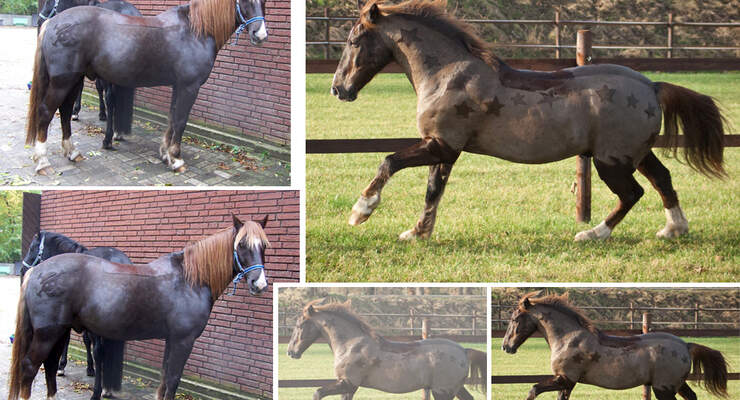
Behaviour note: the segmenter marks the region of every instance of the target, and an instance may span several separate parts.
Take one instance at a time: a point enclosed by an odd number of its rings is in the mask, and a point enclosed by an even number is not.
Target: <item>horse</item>
[[[63,155],[73,162],[81,161],[83,157],[70,140],[71,132],[70,121],[74,99],[85,76],[91,79],[101,77],[112,84],[128,88],[152,86],[169,86],[173,88],[169,116],[169,124],[159,149],[162,159],[175,172],[185,172],[185,163],[180,154],[180,144],[189,114],[200,88],[206,81],[213,67],[218,51],[236,30],[237,35],[246,30],[252,43],[256,45],[262,44],[268,36],[264,21],[264,0],[192,0],[189,4],[178,6],[153,17],[131,17],[98,7],[82,6],[69,9],[43,24],[39,35],[27,121],[26,144],[35,146],[36,172],[43,175],[53,172],[47,156],[46,142],[48,126],[55,112],[59,108],[63,137],[62,143]]]
[[[106,122],[106,132],[102,147],[107,150],[116,150],[113,146],[113,139],[123,141],[126,134],[130,134],[133,120],[134,88],[113,85],[98,76],[95,83],[99,98],[99,119]],[[101,4],[98,0],[49,0],[44,5],[39,15],[43,22],[72,7],[87,5],[96,6],[114,11],[128,16],[142,16],[135,6],[123,0],[110,0]],[[71,121],[78,121],[81,107],[81,96],[83,87],[80,85],[72,112]],[[106,117],[106,108],[109,112]],[[41,28],[41,24],[39,24],[39,33]]]
[[[326,338],[334,355],[336,382],[320,388],[314,393],[313,399],[318,400],[329,395],[342,394],[342,400],[351,400],[359,387],[366,387],[392,393],[405,393],[422,389],[431,390],[435,400],[450,400],[454,398],[469,400],[473,398],[464,386],[470,369],[474,379],[482,383],[486,376],[486,357],[471,351],[450,340],[437,338],[408,342],[398,342],[385,339],[352,311],[350,301],[343,303],[318,304],[323,299],[316,299],[306,305],[297,321],[289,343],[287,353],[291,358],[299,359],[307,348],[322,336]]]
[[[87,360],[87,376],[95,376],[95,382],[93,399],[99,399],[101,394],[105,397],[111,397],[112,391],[121,389],[124,348],[124,342],[106,339],[87,331],[82,331],[82,338],[86,348]],[[104,246],[90,249],[71,239],[61,234],[43,230],[34,236],[29,246],[20,271],[21,275],[21,285],[27,272],[43,261],[57,255],[67,253],[81,253],[102,258],[109,261],[124,264],[132,264],[131,260],[121,251],[113,247]],[[68,357],[69,335],[65,335],[64,340],[62,354],[57,370],[57,376],[64,376]],[[91,344],[94,349],[91,353]],[[93,367],[97,364],[98,368]]]
[[[661,196],[667,220],[665,227],[656,234],[662,238],[672,238],[688,233],[688,222],[681,208],[668,171],[650,149],[661,129],[661,112],[664,118],[664,135],[668,137],[675,156],[679,141],[677,135],[680,120],[686,145],[683,159],[694,169],[710,177],[727,176],[723,166],[723,140],[726,121],[712,98],[666,82],[653,82],[631,69],[616,65],[590,65],[550,72],[525,71],[512,68],[494,55],[489,46],[473,32],[472,28],[446,13],[446,0],[411,0],[398,4],[387,4],[382,0],[358,0],[360,15],[350,32],[329,91],[341,101],[354,101],[363,87],[391,61],[396,61],[405,72],[417,95],[417,126],[422,139],[419,143],[386,157],[376,174],[352,208],[349,225],[358,225],[366,221],[380,202],[382,189],[392,175],[404,168],[429,165],[428,186],[422,215],[414,227],[400,234],[400,240],[427,239],[432,234],[438,206],[455,161],[463,151],[497,157],[513,162],[535,164],[548,163],[578,155],[591,156],[599,176],[620,200],[612,212],[594,228],[575,234],[575,241],[605,240],[645,192],[632,175],[637,168],[648,179]]]
[[[157,392],[157,399],[173,400],[185,365],[194,343],[206,326],[213,305],[230,282],[237,284],[245,278],[250,295],[258,295],[269,287],[264,270],[264,251],[270,244],[263,229],[268,220],[243,222],[233,215],[233,226],[187,245],[183,250],[165,255],[148,264],[134,265],[121,264],[80,253],[56,255],[31,269],[24,281],[19,301],[9,380],[9,400],[29,399],[33,380],[40,366],[44,363],[48,398],[53,399],[57,391],[55,374],[64,336],[70,329],[91,331],[103,337],[121,341],[156,339],[165,339],[162,379]]]
[[[536,297],[538,293],[532,292],[522,297],[511,317],[501,348],[511,355],[535,332],[540,332],[544,337],[552,353],[550,359],[554,376],[534,385],[528,395],[527,400],[532,400],[545,391],[559,391],[558,400],[567,400],[576,383],[590,384],[610,389],[626,389],[644,385],[652,385],[657,400],[676,400],[676,392],[688,400],[696,400],[697,396],[685,381],[693,363],[694,373],[699,375],[708,391],[717,397],[727,397],[727,362],[719,351],[694,343],[688,343],[669,333],[655,332],[632,336],[611,336],[602,332],[579,310],[569,303],[567,294]]]

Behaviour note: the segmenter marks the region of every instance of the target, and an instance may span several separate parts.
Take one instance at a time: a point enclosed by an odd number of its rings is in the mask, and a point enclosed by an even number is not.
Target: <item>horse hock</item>
[[[353,226],[359,225],[366,221],[380,202],[380,193],[376,192],[375,194],[369,197],[361,196],[352,208],[348,223]]]

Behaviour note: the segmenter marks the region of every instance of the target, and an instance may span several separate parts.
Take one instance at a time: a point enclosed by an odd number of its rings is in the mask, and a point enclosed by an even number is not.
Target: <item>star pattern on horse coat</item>
[[[472,108],[468,106],[467,102],[463,101],[460,105],[455,105],[457,115],[462,117],[466,119],[473,110]]]
[[[426,55],[423,60],[423,64],[429,68],[437,68],[441,67],[441,65],[438,58],[434,56],[428,55]]]
[[[607,102],[613,103],[613,97],[617,89],[613,89],[609,88],[606,84],[600,89],[596,90],[596,92],[602,102]]]
[[[525,105],[526,107],[527,103],[524,100],[524,94],[520,93],[515,94],[511,99],[514,105]]]
[[[402,28],[401,29],[401,38],[398,43],[403,43],[407,45],[411,45],[412,43],[421,41],[421,40],[418,36],[418,29],[416,28],[407,30]]]
[[[634,95],[632,92],[629,97],[627,99],[627,106],[635,109],[639,101],[638,100]]]
[[[599,353],[594,353],[590,355],[590,360],[593,362],[598,362],[600,360],[601,356]]]
[[[558,100],[560,100],[554,96],[554,93],[550,92],[540,92],[543,97],[537,104],[547,104],[552,108],[554,102]]]
[[[648,104],[647,108],[644,111],[649,119],[655,116],[656,107],[651,104]]]
[[[499,102],[499,101],[496,95],[493,100],[488,102],[483,103],[484,109],[486,110],[486,114],[491,115],[499,116],[500,115],[500,111],[504,106],[503,104]]]
[[[456,90],[460,90],[464,89],[467,82],[467,80],[464,76],[460,75],[458,75],[449,81],[446,87],[447,90],[450,91]]]
[[[580,353],[579,353],[572,357],[572,359],[574,362],[579,364],[584,361],[584,359]]]

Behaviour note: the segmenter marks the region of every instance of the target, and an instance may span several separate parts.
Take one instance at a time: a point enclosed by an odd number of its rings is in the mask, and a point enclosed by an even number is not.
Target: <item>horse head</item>
[[[302,315],[298,318],[289,343],[287,353],[291,358],[298,359],[302,356],[303,352],[321,336],[321,329],[312,318],[317,312],[314,308],[313,302],[304,308]]]
[[[358,0],[358,6],[360,10],[360,16],[351,30],[332,82],[331,93],[344,101],[354,101],[359,91],[379,72],[393,59],[392,51],[381,36],[375,26],[382,17],[378,4],[373,0]]]
[[[508,324],[507,330],[502,342],[502,350],[510,354],[515,354],[519,346],[523,343],[538,329],[538,325],[535,319],[530,315],[529,311],[534,305],[529,301],[533,294],[528,294],[520,300],[518,307],[514,311]]]
[[[45,231],[41,231],[34,236],[28,248],[28,250],[22,262],[24,267],[27,269],[31,268],[37,265],[45,259],[49,257],[49,251],[48,246],[45,245],[46,233]]]
[[[239,26],[237,30],[237,35],[246,29],[251,43],[255,45],[260,45],[266,41],[268,37],[268,33],[266,27],[264,19],[265,11],[265,0],[236,0],[236,21]]]
[[[267,216],[261,221],[248,221],[244,223],[235,216],[232,216],[236,235],[234,239],[234,273],[236,276],[234,280],[235,285],[241,280],[245,278],[251,295],[257,295],[263,292],[268,286],[268,284],[264,270],[264,256],[265,250],[269,245],[263,230],[267,221]]]

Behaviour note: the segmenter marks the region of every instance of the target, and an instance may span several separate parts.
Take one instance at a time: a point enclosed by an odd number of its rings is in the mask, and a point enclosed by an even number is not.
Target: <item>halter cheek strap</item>
[[[21,263],[28,268],[31,268],[37,265],[42,259],[43,250],[44,250],[45,235],[43,232],[40,239],[40,242],[38,252],[36,257],[33,262],[29,265],[25,260]]]
[[[240,9],[239,0],[236,0],[236,11],[242,23],[236,30],[236,36],[235,41],[231,44],[238,44],[238,40],[239,36],[251,23],[259,21],[263,21],[265,20],[264,16],[256,16],[249,19],[245,19]]]
[[[257,269],[264,269],[264,265],[260,264],[256,264],[248,267],[247,268],[243,267],[240,261],[236,250],[234,250],[234,260],[240,271],[233,280],[234,286],[233,290],[231,294],[232,295],[236,294],[236,288],[238,283],[250,272]]]
[[[52,10],[50,11],[49,16],[44,16],[43,14],[39,13],[39,17],[44,19],[47,20],[54,16],[56,14],[57,8],[59,4],[59,0],[55,0],[54,6]]]

